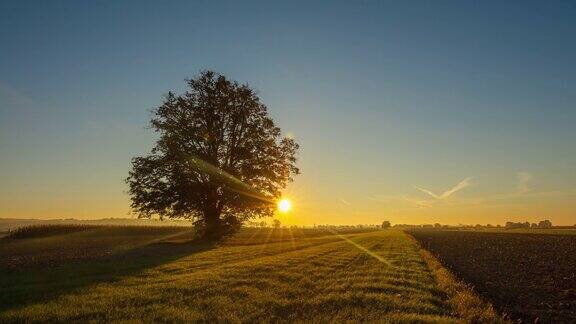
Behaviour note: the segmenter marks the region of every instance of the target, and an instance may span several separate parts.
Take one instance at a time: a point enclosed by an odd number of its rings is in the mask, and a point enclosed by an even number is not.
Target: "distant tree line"
[[[506,222],[505,227],[510,229],[517,228],[552,228],[552,224],[551,221],[547,220],[543,220],[538,223],[523,222]]]
[[[336,229],[385,229],[389,228],[406,229],[430,229],[453,230],[466,229],[473,230],[488,229],[495,228],[493,229],[503,228],[507,229],[524,228],[545,229],[554,228],[558,229],[565,228],[567,229],[576,228],[576,225],[572,226],[553,226],[552,222],[548,220],[542,220],[537,223],[523,222],[506,222],[504,226],[499,224],[495,225],[489,224],[481,225],[483,224],[467,225],[463,224],[451,225],[437,223],[431,224],[396,224],[392,225],[390,221],[384,221],[380,224],[339,225],[323,224],[316,224],[312,226],[299,225],[281,226],[280,220],[273,219],[270,225],[264,221],[258,222],[245,222],[244,227],[260,228],[273,227],[277,228],[281,227],[300,228]]]
[[[487,224],[485,225],[478,224],[474,225],[466,225],[462,224],[456,225],[449,225],[437,223],[433,224],[396,224],[392,226],[396,228],[407,229],[448,229],[452,230],[465,229],[479,229],[502,228],[510,229],[523,228],[542,229],[559,228],[576,228],[576,225],[572,226],[553,226],[552,222],[548,220],[543,220],[537,223],[523,222],[506,222],[504,226],[498,224],[498,225]]]
[[[273,218],[271,222],[260,221],[262,222],[251,221],[245,222],[241,227],[248,228],[280,228],[303,229],[344,229],[348,230],[353,229],[374,229],[387,228],[391,227],[390,224],[386,225],[387,221],[383,222],[383,224],[369,224],[347,225],[318,224],[312,225],[282,225],[281,221]]]

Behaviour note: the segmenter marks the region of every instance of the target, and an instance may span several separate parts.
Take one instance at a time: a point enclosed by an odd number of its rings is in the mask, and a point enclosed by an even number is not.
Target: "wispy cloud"
[[[460,182],[455,186],[451,189],[443,193],[440,198],[445,199],[457,192],[466,188],[472,185],[472,183],[473,177],[468,177]]]
[[[349,204],[349,202],[342,198],[338,198],[339,201],[343,204],[347,206],[352,206],[350,202]]]
[[[467,177],[448,190],[441,193],[436,193],[428,189],[416,186],[413,187],[426,195],[417,196],[404,194],[388,195],[371,195],[366,199],[392,205],[403,205],[410,209],[414,208],[455,207],[500,207],[513,206],[537,199],[546,199],[550,197],[576,197],[576,188],[569,188],[562,190],[537,191],[531,183],[534,178],[533,174],[526,172],[518,172],[515,190],[505,193],[498,193],[476,197],[455,197],[457,193],[475,184],[474,177]]]
[[[403,200],[416,206],[417,207],[424,208],[431,207],[434,205],[436,201],[434,200],[428,200],[418,199],[407,196],[403,196],[402,198]]]
[[[453,206],[465,204],[477,204],[478,199],[471,200],[469,199],[464,200],[462,199],[454,200],[456,199],[449,199],[458,192],[472,185],[473,185],[473,177],[467,177],[459,182],[451,188],[439,194],[437,194],[428,189],[422,187],[414,186],[414,188],[426,194],[428,197],[423,198],[406,195],[374,195],[367,197],[367,199],[384,203],[399,202],[405,202],[412,206],[419,208],[427,208],[437,206]]]
[[[416,186],[413,187],[423,192],[436,199],[440,199],[440,196],[439,196],[435,194],[429,190]]]
[[[518,172],[517,175],[518,183],[516,189],[516,193],[519,194],[524,194],[530,191],[531,190],[530,185],[530,183],[533,178],[532,174],[525,172]]]
[[[472,183],[473,177],[469,177],[464,179],[457,184],[455,186],[439,195],[438,195],[427,189],[415,186],[415,188],[427,194],[433,198],[437,200],[443,200],[448,198],[457,192],[462,190],[468,187],[473,184]]]

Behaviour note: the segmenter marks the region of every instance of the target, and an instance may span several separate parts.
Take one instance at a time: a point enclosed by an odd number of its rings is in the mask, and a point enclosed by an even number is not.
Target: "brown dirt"
[[[506,314],[512,319],[522,322],[563,323],[576,323],[576,235],[555,235],[465,232],[461,231],[420,231],[408,232],[419,241],[423,247],[436,255],[444,265],[470,284],[483,296],[490,300],[498,310]]]

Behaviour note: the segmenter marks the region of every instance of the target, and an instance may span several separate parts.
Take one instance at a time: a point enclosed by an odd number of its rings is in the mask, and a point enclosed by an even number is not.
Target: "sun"
[[[290,200],[284,198],[278,201],[278,210],[283,213],[289,212],[292,206]]]

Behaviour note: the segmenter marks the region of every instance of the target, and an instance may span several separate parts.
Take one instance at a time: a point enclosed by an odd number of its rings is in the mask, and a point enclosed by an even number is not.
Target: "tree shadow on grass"
[[[0,312],[35,304],[49,301],[63,295],[98,283],[119,281],[124,277],[140,273],[144,271],[176,260],[185,257],[215,248],[217,243],[197,240],[172,242],[168,241],[162,241],[140,246],[108,257],[78,263],[64,264],[53,268],[35,269],[11,272],[0,272]]]

